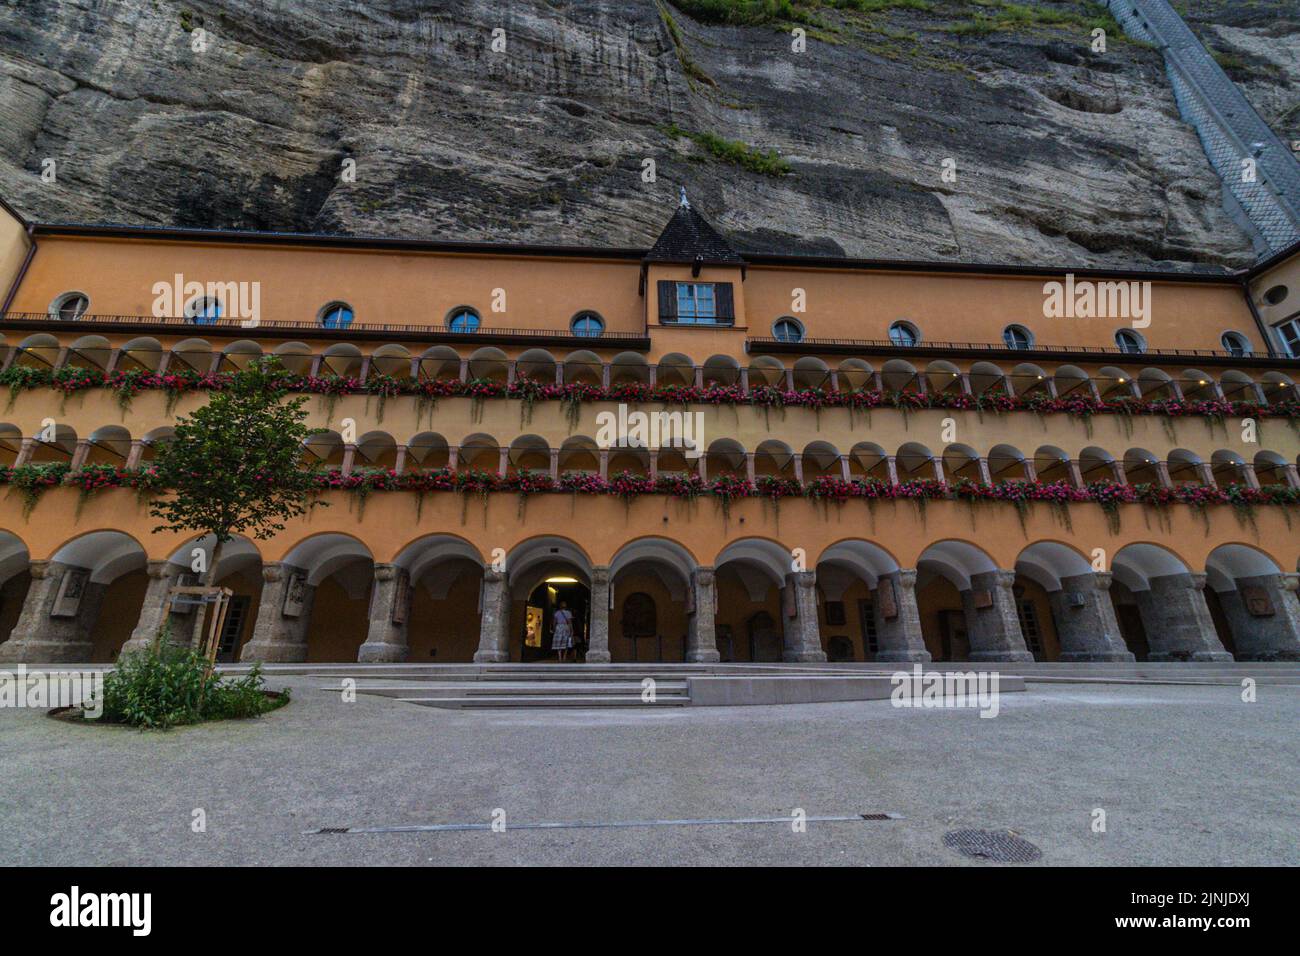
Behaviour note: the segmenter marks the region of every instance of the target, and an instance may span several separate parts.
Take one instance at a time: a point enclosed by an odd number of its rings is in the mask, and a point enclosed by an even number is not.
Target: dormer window
[[[731,283],[680,282],[660,281],[659,286],[660,324],[697,325],[734,325],[734,309]]]

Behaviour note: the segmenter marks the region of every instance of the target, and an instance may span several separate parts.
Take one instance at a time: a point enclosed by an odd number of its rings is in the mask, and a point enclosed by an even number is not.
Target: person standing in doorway
[[[552,648],[558,652],[558,662],[566,662],[569,650],[573,648],[574,642],[574,634],[573,630],[574,620],[572,612],[568,610],[566,602],[561,601],[553,619]]]

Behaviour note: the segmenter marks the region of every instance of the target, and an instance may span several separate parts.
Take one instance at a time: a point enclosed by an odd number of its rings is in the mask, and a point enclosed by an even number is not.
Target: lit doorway
[[[570,661],[579,660],[586,647],[589,631],[590,589],[576,577],[561,574],[551,576],[538,585],[529,596],[525,609],[520,660],[525,663],[558,659],[558,653],[552,646],[555,614],[563,604],[573,614],[574,652],[567,655]]]

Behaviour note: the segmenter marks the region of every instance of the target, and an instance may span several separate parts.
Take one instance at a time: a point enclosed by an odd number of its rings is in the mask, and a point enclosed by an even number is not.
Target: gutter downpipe
[[[1243,276],[1241,281],[1243,294],[1257,328],[1261,335],[1270,358],[1275,358],[1279,357],[1275,348],[1273,340],[1255,304],[1251,293],[1250,282],[1248,276]]]
[[[33,226],[29,224],[26,229],[29,241],[29,248],[26,256],[0,308],[0,319],[7,315],[11,305],[28,271],[30,264],[33,259],[37,249]]]

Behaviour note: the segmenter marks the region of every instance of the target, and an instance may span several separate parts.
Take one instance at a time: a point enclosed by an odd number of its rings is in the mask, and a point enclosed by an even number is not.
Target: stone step
[[[534,707],[559,708],[627,708],[678,707],[690,705],[690,699],[683,695],[658,695],[654,703],[644,702],[638,694],[614,694],[553,696],[538,694],[534,695],[434,697],[401,697],[397,700],[422,706],[451,709],[528,708]]]
[[[409,697],[448,698],[452,697],[513,696],[541,695],[550,696],[574,696],[631,695],[640,696],[642,689],[640,682],[604,682],[572,683],[553,681],[529,681],[509,683],[475,683],[461,682],[441,684],[415,684],[404,682],[385,684],[369,684],[362,682],[356,686],[359,693],[402,699]],[[655,687],[656,696],[685,695],[689,689],[685,680],[657,681]],[[338,693],[338,687],[326,686],[317,689],[329,693]]]

